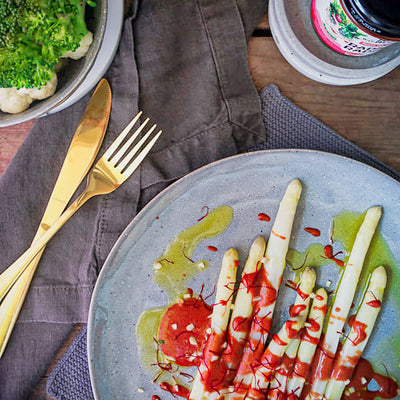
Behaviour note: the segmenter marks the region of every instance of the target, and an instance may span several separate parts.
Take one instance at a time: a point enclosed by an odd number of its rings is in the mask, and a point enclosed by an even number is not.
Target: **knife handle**
[[[2,357],[18,317],[28,291],[37,266],[44,250],[44,246],[31,262],[11,288],[0,305],[0,358]]]

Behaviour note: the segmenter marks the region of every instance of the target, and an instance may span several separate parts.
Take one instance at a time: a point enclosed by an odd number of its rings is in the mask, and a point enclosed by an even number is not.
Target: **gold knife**
[[[56,183],[48,203],[37,232],[33,241],[37,240],[58,219],[92,165],[99,150],[108,124],[111,106],[111,90],[107,81],[103,78],[98,85],[82,117],[72,140]],[[7,269],[0,275],[2,284],[0,288],[0,300],[4,299],[0,305],[0,359],[3,354],[9,338],[18,316],[38,263],[43,252],[43,249],[34,259],[22,274],[16,279],[12,279],[14,270]]]

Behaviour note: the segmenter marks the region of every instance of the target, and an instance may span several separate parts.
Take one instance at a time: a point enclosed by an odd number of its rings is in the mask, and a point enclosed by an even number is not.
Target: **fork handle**
[[[7,293],[0,305],[0,358],[2,357],[13,329],[18,317],[28,291],[37,266],[39,262],[44,249],[42,248]]]
[[[84,204],[92,197],[96,194],[85,190],[64,212],[46,232],[42,236],[32,243],[32,245],[12,264],[0,274],[0,302],[3,300],[7,293],[39,252],[58,231],[71,216]]]

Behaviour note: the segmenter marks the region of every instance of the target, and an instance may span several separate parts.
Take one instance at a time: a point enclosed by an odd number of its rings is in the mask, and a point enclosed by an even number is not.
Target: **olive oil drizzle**
[[[170,303],[175,302],[187,289],[187,282],[208,267],[205,260],[198,261],[191,260],[195,249],[201,241],[215,237],[224,232],[232,222],[233,216],[233,209],[229,206],[221,206],[214,209],[209,212],[195,224],[179,233],[162,254],[154,263],[153,276],[155,283],[169,295]],[[142,363],[146,368],[152,372],[157,372],[158,368],[157,363],[168,363],[161,351],[157,351],[158,347],[157,339],[160,322],[169,305],[164,307],[148,309],[143,312],[140,317],[136,329],[136,335]],[[162,357],[161,361],[156,359],[156,357]]]

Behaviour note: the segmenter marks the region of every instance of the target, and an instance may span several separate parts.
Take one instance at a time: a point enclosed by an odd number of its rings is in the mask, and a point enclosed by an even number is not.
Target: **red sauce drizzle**
[[[264,221],[268,222],[272,219],[266,214],[264,213],[260,213],[258,214],[258,218],[260,221]]]
[[[341,251],[337,252],[338,253],[333,254],[333,249],[332,245],[327,245],[324,247],[324,251],[325,257],[335,262],[339,267],[343,267],[344,265],[344,261],[337,258],[338,255],[343,253]]]
[[[257,280],[257,272],[253,272],[255,273],[248,273],[243,275],[242,280],[241,282],[246,289],[247,293],[251,293],[253,298],[257,296],[258,288],[259,290],[260,286]]]
[[[204,206],[201,208],[201,212],[202,214],[205,213],[204,215],[197,220],[197,222],[199,222],[207,216],[208,216],[209,212],[209,208],[208,206]]]
[[[303,337],[303,341],[304,340],[312,344],[317,345],[318,345],[319,341],[319,339],[310,335],[306,332]]]
[[[286,399],[286,395],[280,390],[277,388],[273,388],[275,389],[271,389],[268,393],[268,399],[273,400],[284,400]]]
[[[309,295],[301,291],[299,287],[299,284],[297,284],[290,280],[288,280],[286,284],[285,282],[285,286],[286,286],[295,290],[296,290],[297,294],[304,300],[308,298],[309,296]]]
[[[207,248],[209,251],[216,252],[218,251],[218,248],[214,246],[210,245],[208,246],[207,247]]]
[[[281,235],[280,235],[272,230],[271,233],[277,237],[283,240],[286,240],[286,237]]]
[[[300,304],[296,305],[292,304],[289,308],[289,314],[291,317],[295,317],[299,315],[302,311],[303,311],[308,307],[304,304]]]
[[[379,308],[381,305],[381,301],[377,299],[366,303],[368,305],[371,307],[375,308]]]
[[[376,297],[372,291],[370,291],[370,292],[374,298],[375,299],[367,303],[366,304],[374,308],[379,308],[381,305],[381,301],[378,299]]]
[[[311,331],[312,332],[316,332],[320,329],[320,325],[315,319],[311,318],[306,322],[311,325],[307,326],[307,330]]]
[[[293,266],[292,269],[294,271],[296,271],[301,270],[306,264],[309,253],[307,252],[304,259],[302,264],[298,267],[294,268]]]
[[[343,400],[373,400],[378,397],[386,399],[392,399],[399,395],[397,392],[399,387],[395,380],[387,375],[383,375],[375,372],[370,363],[361,357],[354,371],[354,373],[348,388],[355,388],[354,392],[349,394],[347,390],[342,397]],[[367,386],[373,378],[378,386],[378,389],[374,391],[368,390]],[[364,379],[366,379],[368,383],[363,383]]]
[[[296,325],[296,321],[294,321],[288,320],[285,325],[286,326],[285,328],[289,339],[291,339],[297,336],[298,332],[299,332],[298,329],[294,329],[293,326],[294,325]]]
[[[313,306],[314,311],[315,310],[319,310],[325,314],[327,310],[327,306],[326,304],[320,307],[318,306]]]
[[[249,336],[244,350],[242,359],[239,365],[237,375],[244,375],[252,372],[252,365],[256,363],[258,364],[262,356],[266,340],[272,325],[272,319],[270,314],[263,318],[258,317],[261,308],[267,307],[275,302],[277,294],[276,290],[265,275],[261,269],[258,277],[256,286],[259,286],[258,294],[255,290],[255,295],[260,296],[261,300],[255,305],[252,323],[250,330],[260,335],[261,340],[254,340]]]
[[[157,395],[152,395],[152,400],[161,400],[159,396]]]
[[[334,361],[335,356],[331,353],[319,347],[318,347],[315,354],[315,361],[313,364],[313,371],[311,376],[315,376],[318,379],[323,380],[327,380],[330,376],[332,369]]]
[[[212,333],[207,340],[205,344],[203,358],[203,362],[206,368],[206,369],[201,375],[201,381],[202,381],[206,391],[211,392],[218,391],[223,383],[224,383],[227,372],[226,364],[221,361],[220,357],[224,351],[223,344],[225,341],[225,334],[220,334]]]
[[[306,363],[299,360],[297,360],[293,370],[293,376],[297,376],[306,379],[311,366],[309,363]]]
[[[234,331],[246,333],[250,328],[250,326],[251,322],[249,318],[238,316],[232,322],[232,328]]]
[[[303,231],[305,231],[315,237],[319,237],[320,235],[320,230],[315,228],[307,227],[303,229],[305,230]]]
[[[271,375],[272,376],[277,368],[278,368],[281,362],[282,357],[278,356],[274,354],[267,348],[260,363],[265,367],[271,370],[272,370]]]
[[[354,313],[352,316],[351,314],[348,318],[348,322],[347,322],[350,327],[352,326],[355,320],[356,315]]]
[[[279,335],[274,335],[272,339],[275,342],[279,345],[284,346],[285,346],[288,344],[279,338],[281,337],[277,336]]]
[[[186,398],[187,399],[189,398],[190,392],[187,388],[181,385],[177,384],[171,384],[167,382],[161,382],[159,387],[163,390],[167,391],[173,395],[175,397],[177,396]]]
[[[355,345],[359,344],[360,343],[365,340],[367,335],[365,331],[365,330],[367,327],[367,325],[366,324],[356,320],[355,319],[352,323],[352,328],[356,333],[356,337],[353,341],[352,343]]]
[[[212,313],[212,308],[206,304],[203,300],[191,297],[187,299],[180,299],[178,303],[173,304],[165,313],[161,321],[158,335],[159,335],[160,350],[166,355],[175,359],[176,364],[183,366],[188,366],[199,365],[201,361],[200,356],[193,359],[192,354],[201,349],[205,338],[205,332],[209,325],[210,321],[208,317]],[[193,330],[189,331],[185,328],[192,323],[194,326]],[[190,342],[191,337],[195,338],[197,345]]]

